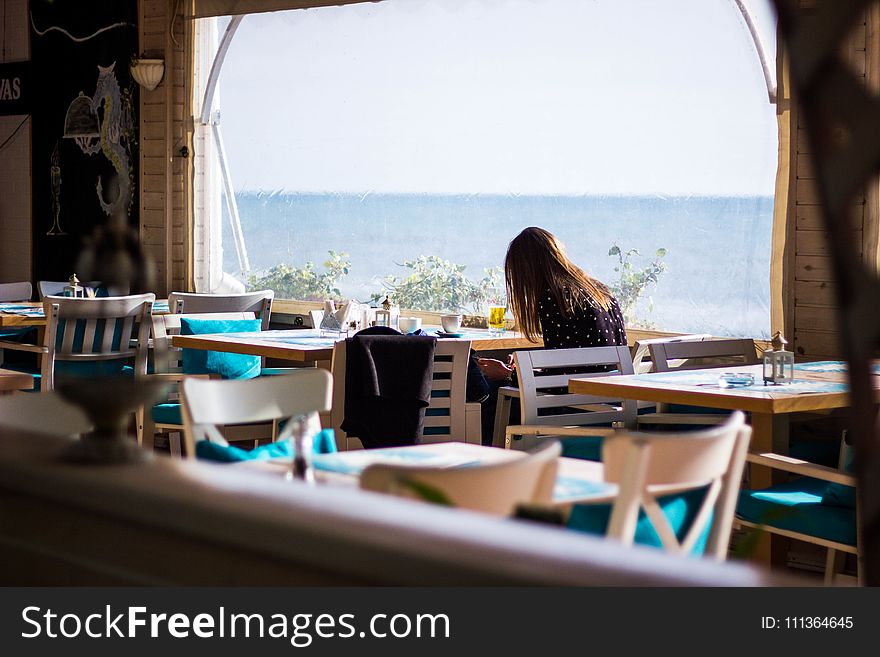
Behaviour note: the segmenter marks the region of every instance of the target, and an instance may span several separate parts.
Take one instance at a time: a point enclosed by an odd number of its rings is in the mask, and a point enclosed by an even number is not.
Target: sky
[[[236,33],[222,70],[217,101],[234,189],[296,192],[597,195],[772,195],[777,154],[775,106],[769,103],[757,54],[733,0],[390,0],[374,3],[246,16]],[[752,2],[771,60],[776,62],[772,15],[764,0]]]

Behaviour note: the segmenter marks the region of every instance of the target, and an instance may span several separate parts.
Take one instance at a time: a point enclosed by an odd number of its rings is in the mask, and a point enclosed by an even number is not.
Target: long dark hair
[[[519,328],[529,340],[533,340],[542,333],[538,311],[538,302],[549,291],[564,316],[571,317],[577,307],[589,302],[609,312],[613,297],[606,285],[588,275],[568,258],[563,244],[550,232],[538,227],[530,227],[525,229],[510,242],[505,259],[505,276],[508,304]]]

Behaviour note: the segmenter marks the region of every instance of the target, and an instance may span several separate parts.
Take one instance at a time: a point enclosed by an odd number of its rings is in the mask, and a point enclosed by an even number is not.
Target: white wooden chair
[[[481,444],[480,403],[466,401],[466,380],[471,341],[440,339],[436,344],[433,368],[432,395],[426,413],[421,443],[462,442]],[[345,386],[346,344],[343,340],[337,342],[334,347],[331,367],[334,383],[334,400],[331,420],[337,440],[337,446],[341,451],[362,448],[356,436],[347,436],[340,428],[344,415]]]
[[[29,301],[32,295],[32,284],[27,281],[23,282],[0,283],[0,302]]]
[[[750,365],[760,363],[753,340],[747,339],[734,339],[691,341],[664,341],[650,344],[649,348],[655,372],[662,372],[678,369],[686,370],[709,367],[720,363],[734,365]]]
[[[78,407],[65,400],[55,391],[47,391],[39,394],[23,393],[0,396],[0,428],[17,431],[22,431],[59,436],[76,436],[92,428],[90,421],[84,412]]]
[[[738,509],[734,525],[760,530],[823,547],[827,550],[824,571],[824,584],[829,585],[848,583],[846,576],[840,574],[843,558],[847,554],[856,555],[857,584],[862,585],[864,581],[864,570],[858,495],[854,494],[854,507],[826,505],[821,490],[816,490],[816,482],[857,488],[856,476],[845,466],[851,462],[853,448],[846,443],[846,434],[844,430],[837,469],[779,454],[750,452],[746,455],[748,462],[793,475],[786,483],[773,485],[769,489],[743,492],[743,496],[762,495],[767,502],[767,509],[787,495],[799,495],[800,504],[791,509],[780,505],[778,513],[767,512],[763,518],[754,517],[748,520],[744,515],[752,516],[744,508]],[[819,535],[824,524],[823,520],[835,516],[838,522],[851,522],[855,541],[845,542]],[[821,498],[810,503],[805,501],[816,497]],[[817,511],[823,515],[822,519],[817,515]],[[825,508],[820,510],[812,504]]]
[[[56,281],[40,280],[38,283],[38,290],[41,301],[48,296],[58,296],[62,295],[63,289],[65,286],[69,285],[69,281]]]
[[[732,339],[693,341],[665,341],[653,342],[648,345],[655,372],[665,372],[673,370],[689,370],[716,366],[720,364],[737,365],[751,365],[759,363],[754,340],[748,339]],[[670,412],[670,406],[663,404],[656,404],[656,413],[642,416],[642,422],[658,425],[691,425],[706,426],[723,423],[729,415],[723,413],[699,412]]]
[[[237,380],[218,380],[186,378],[181,383],[186,453],[189,458],[194,458],[196,441],[207,440],[226,444],[226,430],[233,425],[273,422],[272,438],[278,438],[278,421],[306,415],[312,429],[320,430],[317,413],[329,412],[332,398],[332,379],[329,371],[318,369],[300,369],[284,376]]]
[[[152,337],[154,372],[151,376],[165,380],[171,385],[171,390],[165,404],[161,405],[163,418],[151,408],[143,411],[144,435],[149,447],[153,446],[156,433],[169,433],[170,447],[172,455],[179,456],[181,451],[180,435],[183,431],[183,419],[181,414],[178,422],[169,420],[178,418],[169,417],[183,411],[170,405],[179,404],[179,396],[175,386],[186,377],[208,378],[208,375],[183,374],[183,350],[172,345],[172,337],[180,333],[182,319],[237,320],[255,319],[254,312],[235,312],[215,313],[173,313],[152,316]]]
[[[496,463],[458,468],[425,467],[401,465],[377,464],[368,466],[360,476],[360,485],[362,489],[416,499],[421,499],[409,482],[434,488],[446,496],[454,507],[472,510],[502,516],[510,516],[519,504],[550,506],[561,448],[557,442],[550,442],[529,455]]]
[[[123,297],[91,298],[47,297],[43,301],[47,321],[43,346],[12,343],[3,343],[3,347],[41,354],[41,390],[54,389],[55,361],[86,363],[133,358],[135,376],[146,375],[148,338],[150,330],[151,308],[156,295],[150,293]]]
[[[47,321],[43,345],[32,345],[0,341],[0,348],[36,353],[41,357],[40,388],[44,392],[55,388],[56,362],[99,365],[105,362],[133,359],[133,376],[146,376],[152,305],[156,297],[153,293],[139,295],[99,298],[44,297],[43,303]],[[139,411],[137,426],[138,441],[142,442],[143,426]]]
[[[170,293],[168,299],[170,312],[192,314],[240,312],[251,312],[261,320],[261,330],[268,330],[271,313],[271,307],[274,297],[274,290],[262,290],[238,294],[211,294],[176,292]]]
[[[467,373],[471,345],[470,341],[446,340],[438,340],[434,355],[432,393],[430,404],[426,412],[421,443],[454,442],[465,442],[481,444],[480,402],[466,402]]]
[[[752,429],[745,424],[743,413],[736,411],[721,425],[704,430],[684,433],[661,433],[619,432],[602,443],[605,481],[618,484],[619,492],[613,503],[606,536],[628,546],[634,543],[639,522],[639,512],[643,510],[650,524],[659,537],[664,549],[672,553],[689,555],[710,524],[704,555],[719,561],[726,559],[740,481]],[[658,499],[706,488],[705,494],[682,538],[679,537],[658,503]]]
[[[700,342],[711,339],[711,334],[687,334],[685,335],[668,336],[638,340],[632,345],[632,355],[634,373],[641,374],[655,371],[650,352],[650,346],[655,344],[685,342]],[[680,365],[681,361],[673,361],[670,365],[674,367]]]
[[[523,449],[550,436],[560,438],[611,435],[614,429],[594,426],[605,424],[609,425],[634,426],[637,420],[636,402],[632,400],[618,400],[578,394],[547,392],[557,388],[567,389],[570,377],[607,376],[633,374],[630,352],[628,346],[607,346],[566,349],[544,350],[540,349],[515,352],[516,368],[519,384],[518,393],[521,417],[520,424],[506,426],[504,448],[512,448],[515,436],[531,437],[521,443]],[[606,366],[614,370],[582,374],[558,374],[559,369]],[[499,395],[499,409],[495,414],[509,414],[509,408],[501,408],[502,401]]]

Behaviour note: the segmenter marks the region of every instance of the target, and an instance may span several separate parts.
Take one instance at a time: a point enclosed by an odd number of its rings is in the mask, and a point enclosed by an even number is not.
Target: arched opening
[[[442,310],[451,305],[469,306],[483,288],[495,284],[507,243],[524,226],[541,225],[560,235],[576,261],[617,290],[633,324],[667,330],[761,337],[768,335],[770,244],[777,148],[774,107],[768,102],[770,82],[756,54],[754,36],[769,16],[753,9],[751,27],[739,10],[754,3],[684,0],[669,3],[557,0],[442,3],[392,1],[249,16],[238,27],[219,76],[218,106],[241,228],[240,237],[218,218],[235,210],[220,199],[222,177],[198,165],[211,161],[210,144],[197,165],[197,183],[216,200],[211,219],[202,219],[204,260],[255,284],[274,287],[279,295],[316,300],[334,294],[363,301],[392,289],[423,310]],[[228,19],[205,19],[199,30],[221,35]],[[764,44],[765,62],[775,60],[775,43]],[[221,231],[224,245],[245,245],[248,258],[233,248],[219,249]],[[206,44],[202,75],[206,77],[212,49]],[[218,117],[202,107],[202,116]]]

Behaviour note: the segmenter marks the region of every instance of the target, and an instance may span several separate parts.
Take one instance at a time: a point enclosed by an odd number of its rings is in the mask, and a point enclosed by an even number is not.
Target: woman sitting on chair
[[[606,285],[590,276],[568,258],[563,244],[551,233],[538,227],[528,227],[510,242],[505,259],[505,275],[508,304],[518,327],[530,341],[541,335],[546,349],[625,345],[627,341],[624,319],[618,303]],[[484,436],[490,436],[498,387],[511,384],[514,374],[512,354],[506,364],[496,359],[476,359],[480,369],[490,383],[491,392],[484,404],[489,413],[484,413]]]

